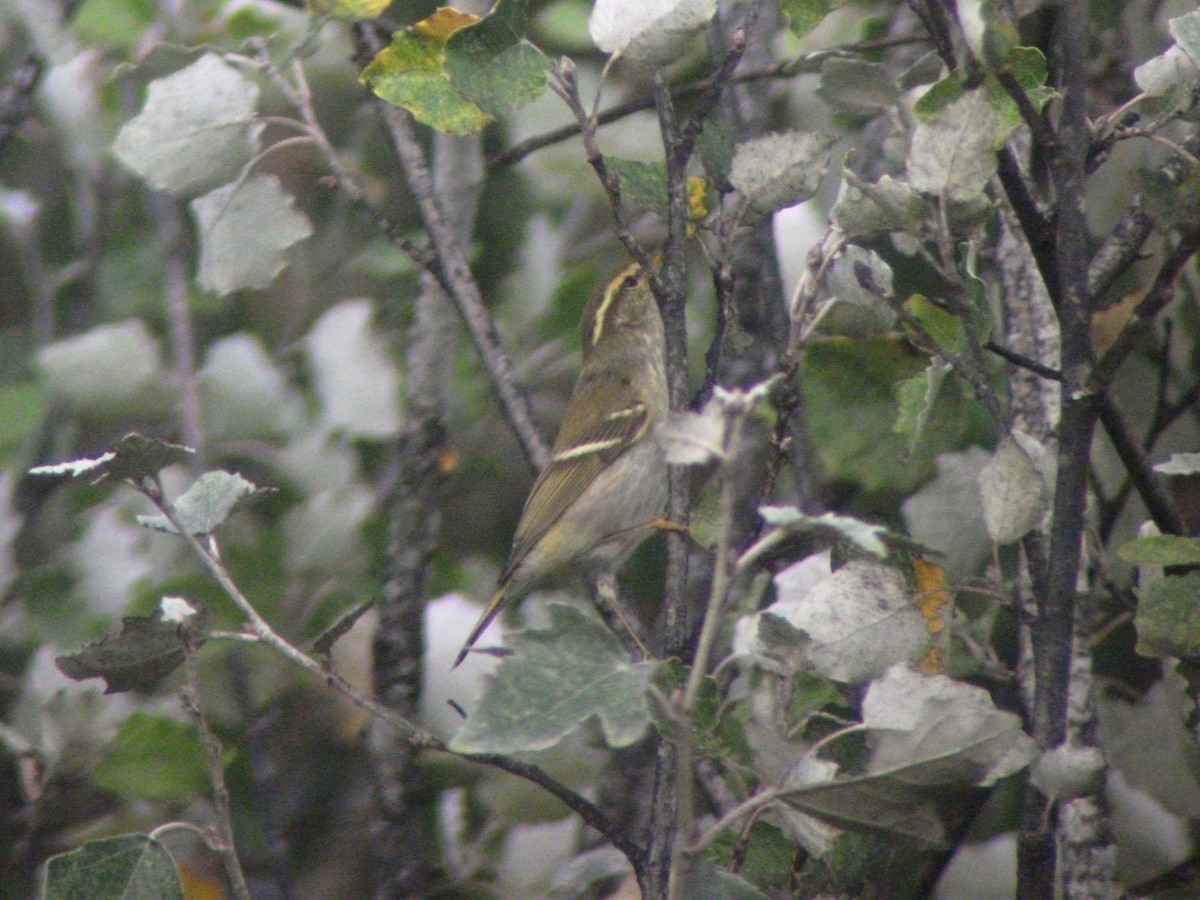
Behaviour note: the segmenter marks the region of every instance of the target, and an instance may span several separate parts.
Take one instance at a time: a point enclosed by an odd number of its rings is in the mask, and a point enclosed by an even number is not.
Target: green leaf
[[[0,463],[19,453],[27,439],[31,437],[41,421],[47,407],[45,386],[35,382],[19,381],[0,385],[0,420],[4,425],[0,432]]]
[[[210,788],[206,758],[195,727],[164,716],[135,711],[120,725],[115,739],[93,772],[98,786],[134,799],[185,802],[205,796]]]
[[[313,0],[312,5],[314,11],[320,15],[328,15],[334,18],[351,21],[362,19],[370,19],[378,16],[391,5],[392,0]]]
[[[822,64],[817,95],[837,111],[854,116],[873,116],[890,107],[900,93],[888,68],[881,64],[859,59],[831,57]]]
[[[952,371],[951,366],[938,356],[932,359],[925,370],[910,378],[899,381],[895,387],[898,406],[898,412],[893,430],[907,439],[908,454],[914,453],[927,426],[945,378]]]
[[[1136,650],[1141,655],[1155,657],[1186,656],[1200,646],[1200,603],[1196,602],[1200,594],[1200,571],[1181,576],[1168,576],[1157,579],[1138,591],[1139,602],[1135,622],[1138,638]]]
[[[1139,566],[1175,566],[1200,564],[1200,538],[1171,535],[1151,535],[1127,543],[1118,550],[1118,555],[1126,561]]]
[[[490,116],[451,83],[444,72],[446,44],[452,33],[477,21],[475,16],[445,7],[404,31],[395,33],[391,44],[380,51],[359,76],[384,101],[405,108],[418,120],[448,134],[463,134],[479,130],[490,121]]]
[[[445,133],[458,134],[479,130],[492,119],[532,101],[543,93],[550,61],[523,37],[526,20],[526,0],[500,0],[483,20],[446,6],[415,25],[394,35],[392,44],[382,50],[360,75],[383,100],[408,109],[417,119]]]
[[[666,216],[668,201],[667,188],[667,176],[665,163],[650,163],[611,157],[605,157],[606,164],[617,175],[622,201],[627,205],[633,208],[649,210]]]
[[[131,433],[122,439],[114,450],[95,459],[83,459],[30,469],[30,474],[47,476],[66,475],[76,478],[86,478],[94,482],[99,481],[107,477],[136,481],[155,475],[164,468],[187,460],[195,451],[190,448],[147,437],[136,433]]]
[[[131,54],[145,38],[145,31],[153,22],[158,8],[152,0],[84,0],[70,19],[70,30],[88,45],[98,44]]]
[[[551,67],[551,61],[523,37],[526,28],[527,0],[498,0],[489,15],[475,24],[454,32],[446,44],[445,72],[457,89],[488,115],[498,117],[539,98],[546,88],[546,75]]]
[[[247,179],[222,186],[190,202],[200,241],[200,259],[197,280],[201,287],[221,295],[244,289],[266,288],[286,264],[285,250],[312,234],[312,225],[303,212],[295,209],[294,198],[274,175],[254,175]]]
[[[797,382],[802,393],[814,447],[828,476],[836,481],[855,481],[865,490],[907,495],[934,473],[934,459],[939,453],[963,447],[969,438],[982,443],[990,429],[979,405],[946,390],[932,411],[918,454],[908,454],[907,440],[893,430],[897,417],[894,384],[915,375],[928,365],[928,358],[912,352],[905,343],[889,338],[854,340],[832,338],[810,344],[804,352]]]
[[[451,740],[451,750],[463,753],[505,753],[545,749],[554,745],[581,723],[596,715],[610,747],[625,747],[642,737],[650,720],[646,688],[655,666],[648,663],[631,663],[619,640],[597,619],[572,606],[552,602],[548,609],[552,627],[518,632],[508,636],[514,654],[501,662],[475,713]]]
[[[120,632],[89,645],[77,652],[56,657],[55,665],[66,675],[76,681],[99,676],[107,681],[105,693],[117,693],[133,690],[151,690],[185,661],[179,623],[164,621],[161,609],[150,616],[131,616],[123,618]],[[201,622],[187,626],[196,632],[204,629]]]
[[[789,28],[796,37],[803,38],[820,24],[824,17],[831,11],[845,6],[846,0],[780,0],[780,7],[787,18]]]
[[[209,52],[181,71],[151,82],[143,110],[119,131],[112,151],[124,165],[155,188],[183,196],[197,196],[235,178],[255,153],[261,126],[252,124],[258,98],[258,85],[215,55]]]
[[[178,872],[170,854],[162,844],[144,834],[128,834],[121,836],[87,842],[77,850],[52,857],[47,861],[41,897],[45,900],[79,900],[83,898],[121,898],[125,900],[182,900],[183,893]]]
[[[209,535],[237,511],[270,491],[259,488],[236,473],[219,470],[205,473],[182,495],[175,501],[174,510],[180,523],[189,534]],[[169,533],[177,533],[175,527],[162,515],[148,516],[137,516],[137,522],[145,527]]]

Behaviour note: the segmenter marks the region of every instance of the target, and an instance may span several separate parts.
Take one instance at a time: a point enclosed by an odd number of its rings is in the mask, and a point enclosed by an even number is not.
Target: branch
[[[1136,306],[1118,337],[1096,366],[1094,376],[1095,384],[1100,391],[1106,389],[1138,339],[1150,328],[1159,312],[1173,299],[1176,280],[1195,254],[1200,251],[1200,229],[1183,233],[1179,242],[1166,258],[1148,292]]]
[[[1161,490],[1143,450],[1132,438],[1119,408],[1111,396],[1106,395],[1101,402],[1099,413],[1100,420],[1134,486],[1161,533],[1175,535],[1185,535],[1186,531],[1182,521],[1170,500]]]
[[[393,146],[405,169],[409,186],[417,202],[425,226],[431,237],[439,261],[432,273],[456,307],[490,377],[492,387],[532,468],[539,471],[549,464],[549,447],[534,422],[528,398],[519,388],[511,363],[503,348],[493,320],[484,305],[480,291],[467,262],[465,252],[441,210],[431,175],[407,113],[380,100],[378,106],[392,140]]]
[[[276,651],[293,664],[308,672],[374,717],[390,725],[415,747],[449,753],[460,758],[499,768],[538,785],[560,800],[600,833],[625,855],[636,869],[644,863],[644,851],[629,839],[622,828],[608,819],[598,807],[536,766],[500,755],[458,753],[450,749],[446,742],[349,684],[332,667],[322,664],[290,643],[276,632],[242,593],[221,561],[215,539],[210,535],[207,546],[183,527],[172,504],[166,498],[158,478],[134,486],[155,504],[246,618],[245,626],[251,639]]]

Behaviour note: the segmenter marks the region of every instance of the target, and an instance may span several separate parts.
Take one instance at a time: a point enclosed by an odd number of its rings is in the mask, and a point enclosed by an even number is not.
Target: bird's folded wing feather
[[[563,514],[617,457],[644,436],[648,423],[648,412],[644,404],[637,403],[615,410],[581,427],[572,428],[570,422],[564,422],[552,450],[552,460],[536,481],[527,500],[514,541],[508,568],[510,573]]]

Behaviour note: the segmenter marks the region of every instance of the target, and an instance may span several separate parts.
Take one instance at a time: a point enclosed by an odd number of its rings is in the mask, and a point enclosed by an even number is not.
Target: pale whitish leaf
[[[226,294],[241,289],[256,289],[268,286],[286,263],[285,251],[295,243],[311,235],[312,227],[307,217],[295,208],[293,195],[285,192],[275,175],[255,175],[243,181],[222,186],[191,202],[192,210],[197,222],[200,245],[200,259],[197,280],[202,287],[220,294]]]
[[[759,513],[768,524],[802,533],[815,533],[827,538],[849,541],[862,550],[880,557],[886,556],[887,548],[881,537],[889,534],[885,527],[870,524],[854,518],[833,513],[826,513],[816,516],[807,515],[795,507],[775,506],[764,506],[759,509]]]
[[[38,352],[37,363],[54,396],[72,409],[90,417],[125,415],[136,412],[152,414],[165,407],[169,393],[159,359],[159,343],[141,320],[132,319],[124,322],[99,326],[81,334],[49,344]]]
[[[1068,800],[1097,793],[1103,788],[1106,765],[1103,753],[1097,746],[1062,745],[1040,754],[1030,770],[1030,780],[1042,793],[1053,800]]]
[[[549,604],[550,628],[515,632],[507,637],[514,654],[502,661],[475,712],[450,742],[452,751],[464,753],[507,753],[550,748],[582,723],[596,715],[610,747],[628,746],[643,735],[650,720],[646,690],[654,665],[631,662],[619,642],[602,623],[577,608],[561,604]]]
[[[1196,712],[1188,682],[1172,663],[1165,663],[1163,677],[1139,698],[1131,703],[1121,691],[1097,691],[1095,697],[1100,740],[1110,767],[1120,772],[1128,784],[1148,794],[1172,812],[1190,819],[1200,818],[1200,751],[1187,721]]]
[[[605,844],[577,855],[554,872],[549,885],[550,900],[566,900],[591,895],[598,883],[633,874],[630,863],[620,851],[610,845]]]
[[[216,341],[207,350],[203,368],[197,374],[197,390],[205,433],[211,440],[226,441],[268,440],[291,434],[300,427],[304,419],[303,400],[291,390],[283,373],[266,352],[257,338],[247,333],[237,333]]]
[[[133,433],[124,437],[114,450],[94,459],[82,459],[52,465],[40,466],[30,470],[33,475],[66,475],[97,480],[105,477],[128,478],[135,481],[155,474],[165,468],[186,459],[195,452],[190,448]]]
[[[1152,58],[1136,68],[1133,73],[1135,82],[1144,93],[1151,97],[1186,96],[1200,81],[1200,69],[1184,50],[1177,45],[1173,45],[1160,55]]]
[[[1154,471],[1167,475],[1191,475],[1200,474],[1200,453],[1177,453],[1172,455],[1168,461],[1154,466]]]
[[[778,601],[766,610],[741,617],[736,621],[733,645],[733,655],[750,658],[756,665],[785,677],[792,675],[802,666],[802,655],[808,643],[808,637],[792,625],[789,618],[790,613],[817,584],[831,574],[830,552],[826,551],[806,558],[786,568],[774,577],[779,596],[796,599]]]
[[[127,834],[120,836],[87,842],[79,849],[51,857],[46,864],[41,896],[46,900],[67,900],[80,897],[153,898],[160,900],[182,900],[183,893],[178,872],[170,853],[161,843],[143,834]]]
[[[352,300],[338,304],[324,313],[313,326],[306,339],[316,392],[319,398],[321,423],[329,430],[355,437],[384,438],[398,433],[402,416],[400,406],[401,388],[399,371],[386,346],[374,329],[372,305],[366,300]]]
[[[208,52],[189,66],[173,74],[151,82],[143,110],[120,130],[112,150],[121,162],[155,188],[186,196],[195,196],[235,178],[255,152],[260,126],[250,124],[259,98],[256,83],[222,61],[218,55]]]
[[[589,31],[597,47],[607,53],[618,55],[636,68],[659,66],[671,61],[680,53],[687,40],[703,29],[712,18],[716,9],[716,0],[597,0],[589,20]]]
[[[783,589],[787,586],[777,579],[779,601],[768,609],[783,616],[792,626],[805,632],[812,640],[807,656],[807,664],[820,675],[845,683],[863,683],[881,674],[894,664],[917,661],[927,648],[928,636],[923,617],[912,601],[903,574],[894,568],[872,560],[851,560],[803,596],[788,596]]]
[[[1195,11],[1182,16],[1171,19],[1168,24],[1170,33],[1175,39],[1177,44],[1188,56],[1196,67],[1200,67],[1200,11]]]
[[[210,534],[234,513],[264,493],[240,475],[223,471],[212,471],[201,476],[174,504],[174,511],[181,526],[190,534],[205,535]],[[138,516],[138,523],[146,527],[175,534],[175,527],[163,516]]]
[[[908,533],[915,539],[944,553],[944,568],[952,579],[975,575],[979,562],[989,555],[992,545],[980,508],[978,477],[990,455],[980,447],[972,447],[965,451],[938,455],[936,460],[937,472],[935,479],[905,501],[902,509]]]
[[[909,230],[915,232],[921,228],[926,211],[926,203],[911,185],[884,174],[875,184],[864,181],[848,169],[843,169],[843,178],[838,197],[830,214],[832,220],[848,237],[868,236],[882,232]]]
[[[159,610],[161,619],[164,623],[180,625],[196,615],[199,611],[193,604],[184,597],[166,595],[161,598]]]
[[[976,200],[996,170],[995,139],[1000,121],[998,112],[983,88],[967,92],[947,106],[933,122],[918,122],[912,137],[907,166],[908,181],[916,189],[952,202]]]
[[[1015,432],[1001,441],[990,461],[979,474],[979,481],[984,519],[990,536],[998,545],[1017,541],[1041,522],[1049,503],[1049,492],[1044,474],[1039,464],[1046,456],[1036,441],[1028,436]]]
[[[658,437],[664,447],[668,463],[682,465],[697,465],[725,457],[723,446],[725,427],[725,415],[721,405],[711,399],[699,413],[685,412],[673,415],[659,430]]]
[[[859,319],[858,326],[867,334],[877,334],[891,328],[896,319],[896,314],[885,298],[893,292],[893,273],[891,267],[871,249],[849,244],[834,260],[825,275],[825,283],[830,297],[840,303],[854,308]]]
[[[914,785],[988,785],[1029,765],[1037,751],[1033,740],[1023,732],[1018,715],[997,709],[986,690],[939,675],[925,675],[905,666],[896,666],[871,685],[863,702],[863,724],[869,727],[868,742],[873,748],[868,771],[885,774]]]
[[[810,198],[816,191],[825,172],[830,151],[837,139],[826,135],[795,131],[767,136],[737,144],[729,176],[731,184],[744,195],[752,208],[764,215],[781,208],[794,205]]]

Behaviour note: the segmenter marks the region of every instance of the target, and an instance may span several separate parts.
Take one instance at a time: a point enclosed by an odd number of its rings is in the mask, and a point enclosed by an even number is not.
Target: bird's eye
[[[625,277],[623,283],[623,287],[627,289],[631,289],[635,287],[637,283],[637,276],[630,274]]]

